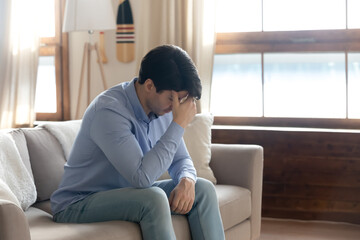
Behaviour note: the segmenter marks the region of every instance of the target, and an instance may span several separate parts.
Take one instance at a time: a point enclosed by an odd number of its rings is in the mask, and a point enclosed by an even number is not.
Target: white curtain
[[[184,49],[190,55],[198,69],[203,87],[201,105],[197,107],[200,112],[208,112],[210,103],[211,82],[213,59],[215,44],[215,0],[152,0],[150,1],[141,1],[141,12],[138,19],[135,19],[136,29],[136,56],[137,66],[140,66],[141,59],[147,52],[158,45],[167,44],[174,44]]]
[[[0,111],[1,115],[0,120],[0,128],[5,128],[25,126],[32,126],[35,119],[35,113],[34,109],[37,69],[38,68],[39,44],[37,14],[39,7],[38,0],[2,0],[0,8],[1,23],[0,34],[1,38],[0,45],[1,52],[0,57]]]

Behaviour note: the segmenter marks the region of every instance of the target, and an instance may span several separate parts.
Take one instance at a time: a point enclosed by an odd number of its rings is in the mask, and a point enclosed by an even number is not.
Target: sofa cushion
[[[88,240],[111,239],[136,240],[141,240],[142,238],[139,225],[135,223],[122,221],[116,221],[92,223],[76,224],[57,223],[53,222],[51,215],[37,208],[32,207],[25,213],[29,222],[31,238],[33,240],[61,240],[65,239]]]
[[[36,202],[36,203],[32,205],[32,207],[37,208],[51,215],[53,215],[52,212],[51,208],[51,204],[50,200],[46,200],[44,201]]]
[[[183,239],[191,239],[191,235],[188,222],[186,217],[182,215],[172,215],[172,220],[176,236],[178,240]],[[52,215],[51,209],[51,205],[50,201],[44,201],[36,203],[32,207],[37,208],[51,215]]]
[[[48,200],[53,192],[57,189],[62,177],[64,170],[65,159],[63,151],[57,139],[46,130],[42,128],[34,128],[32,129],[24,129],[24,133],[25,135],[30,157],[32,170],[34,175],[35,184],[37,189],[38,197],[38,201]]]
[[[186,128],[183,136],[184,140],[197,172],[197,176],[204,178],[216,184],[216,179],[212,170],[209,165],[211,158],[211,129],[213,122],[214,118],[212,114],[208,113],[204,113],[202,114],[197,114],[192,121]]]
[[[25,213],[29,222],[31,237],[32,240],[57,240],[68,239],[87,240],[110,239],[135,240],[137,239],[142,240],[141,230],[140,229],[139,224],[125,221],[114,221],[93,223],[71,224],[53,222],[52,217],[50,214],[35,207],[32,207]],[[191,239],[191,236],[187,219],[185,216],[173,215],[172,220],[177,240],[186,240]]]
[[[26,212],[30,225],[33,239],[46,239],[37,236],[50,236],[51,233],[58,231],[60,232],[48,239],[66,239],[72,235],[72,239],[84,239],[88,240],[95,239],[106,239],[105,236],[109,236],[104,231],[100,231],[96,233],[95,229],[100,229],[103,225],[116,236],[119,234],[119,239],[142,239],[137,237],[138,235],[136,228],[140,232],[137,224],[128,222],[116,221],[103,223],[81,224],[62,224],[52,222],[50,211],[50,201],[45,201],[32,205],[35,206]],[[250,231],[250,226],[249,222],[245,225],[239,223],[244,223],[251,213],[251,195],[250,191],[242,187],[227,185],[217,185],[215,186],[218,198],[224,229],[228,234],[237,235],[239,232],[243,234],[249,235]],[[178,240],[186,239],[190,239],[190,232],[188,222],[186,216],[174,215],[173,214],[172,219],[176,235]],[[60,230],[65,229],[71,225],[67,233]],[[128,238],[130,234],[134,234],[134,238]],[[79,233],[83,233],[82,237],[89,236],[86,238],[81,238]],[[122,231],[121,235],[118,231]],[[94,229],[91,228],[92,225]]]
[[[215,186],[218,198],[222,220],[223,222],[224,230],[227,230],[249,218],[251,214],[251,192],[247,189],[238,186],[226,185],[217,185]]]

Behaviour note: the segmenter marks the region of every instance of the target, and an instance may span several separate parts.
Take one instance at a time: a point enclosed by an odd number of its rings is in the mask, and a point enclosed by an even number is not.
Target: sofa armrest
[[[210,166],[214,173],[218,184],[233,185],[240,186],[249,189],[251,192],[252,200],[251,215],[250,219],[251,223],[251,239],[257,239],[260,237],[261,217],[262,186],[263,174],[263,147],[256,145],[224,144],[212,144],[211,150],[212,152],[212,156]]]
[[[6,200],[0,199],[0,240],[13,240],[15,239],[30,240],[30,233],[28,223],[24,213],[22,209],[15,204],[11,202]]]
[[[19,203],[16,198],[7,186],[0,184],[0,240],[12,240],[17,239],[26,240],[30,240],[30,234],[28,222],[23,210],[21,208]]]

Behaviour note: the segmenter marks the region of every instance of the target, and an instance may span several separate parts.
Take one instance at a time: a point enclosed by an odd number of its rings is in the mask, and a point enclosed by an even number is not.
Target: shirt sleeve
[[[181,178],[185,178],[185,177],[193,179],[196,183],[197,178],[197,174],[191,158],[188,152],[185,144],[183,139],[182,137],[180,144],[176,153],[174,157],[174,159],[169,169],[168,170],[169,174],[173,180],[177,183],[180,182]]]
[[[107,158],[119,173],[128,181],[131,186],[138,188],[145,188],[151,186],[153,182],[157,180],[170,166],[178,149],[182,142],[182,136],[184,132],[183,128],[174,122],[171,123],[163,135],[150,151],[144,154],[132,130],[132,122],[119,114],[110,110],[102,109],[93,118],[90,128],[90,135],[93,140],[104,153]]]

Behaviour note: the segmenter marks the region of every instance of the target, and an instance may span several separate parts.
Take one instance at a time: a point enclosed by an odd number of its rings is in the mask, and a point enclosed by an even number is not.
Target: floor
[[[340,223],[321,221],[310,221],[290,220],[263,218],[262,223],[262,227],[260,240],[360,240],[360,225],[351,224],[345,223]]]

